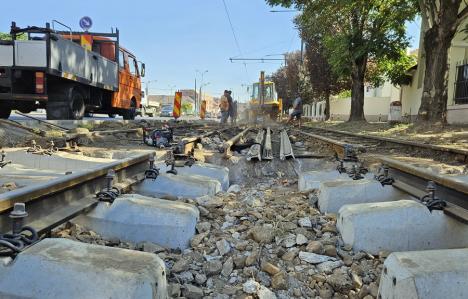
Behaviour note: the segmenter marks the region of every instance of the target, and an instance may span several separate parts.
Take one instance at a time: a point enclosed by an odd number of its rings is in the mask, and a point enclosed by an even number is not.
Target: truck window
[[[130,72],[134,75],[138,75],[137,63],[135,59],[134,58],[129,56],[128,59],[129,66]]]
[[[122,70],[124,67],[125,60],[125,56],[123,52],[124,51],[119,51],[119,66]]]

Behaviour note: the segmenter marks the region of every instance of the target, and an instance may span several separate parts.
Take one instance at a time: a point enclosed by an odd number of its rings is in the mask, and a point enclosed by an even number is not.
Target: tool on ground
[[[173,142],[173,129],[166,125],[166,126],[162,127],[164,128],[151,130],[152,129],[143,129],[143,141],[145,144],[159,148],[163,148],[170,147],[172,142]],[[149,132],[148,134],[148,130],[150,130]]]
[[[145,178],[148,179],[156,180],[159,175],[159,168],[155,167],[154,163],[155,161],[154,156],[151,156],[149,159],[149,169],[145,171]]]
[[[427,185],[426,190],[428,193],[422,197],[421,196],[421,201],[431,212],[434,210],[443,210],[446,206],[447,208],[447,203],[443,200],[437,197],[436,194],[437,187],[434,181],[429,181]]]
[[[28,246],[39,240],[38,235],[35,229],[28,226],[24,226],[24,219],[29,215],[26,211],[24,203],[15,203],[13,209],[10,213],[9,216],[12,221],[12,229],[11,233],[7,233],[0,236],[0,256],[14,256],[19,253],[23,250]]]
[[[120,194],[120,190],[118,188],[114,187],[113,186],[113,181],[116,175],[114,170],[110,169],[105,177],[106,183],[106,188],[103,190],[97,193],[96,196],[99,201],[108,202],[112,203]]]

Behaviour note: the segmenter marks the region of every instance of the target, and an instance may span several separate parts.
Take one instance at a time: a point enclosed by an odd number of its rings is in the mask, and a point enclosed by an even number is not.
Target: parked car
[[[172,117],[173,115],[173,106],[171,105],[166,105],[168,106],[163,106],[161,110],[160,115],[162,117]]]

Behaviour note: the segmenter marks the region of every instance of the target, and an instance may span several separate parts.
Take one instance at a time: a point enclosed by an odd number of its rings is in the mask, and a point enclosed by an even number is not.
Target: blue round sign
[[[93,23],[91,18],[87,16],[85,16],[80,19],[79,24],[82,29],[86,31],[90,29],[91,28]]]

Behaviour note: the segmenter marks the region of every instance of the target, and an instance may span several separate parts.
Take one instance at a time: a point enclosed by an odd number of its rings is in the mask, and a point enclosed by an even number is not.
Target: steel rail
[[[336,140],[311,133],[300,130],[294,130],[294,131],[299,133],[299,134],[307,136],[318,140],[328,144],[332,145],[334,151],[342,158],[343,158],[344,154],[344,150],[345,146],[350,146],[354,149],[361,153],[366,152],[366,148],[363,146],[358,144],[354,144],[346,143]]]
[[[286,160],[287,157],[292,157],[294,160],[295,158],[290,140],[287,133],[285,129],[282,129],[280,133],[280,159],[282,160]]]
[[[367,158],[374,161],[376,159],[389,168],[389,175],[396,181],[391,185],[419,199],[423,196],[427,194],[426,187],[429,181],[433,181],[437,186],[437,196],[447,202],[447,207],[443,209],[445,214],[454,218],[468,225],[468,183],[456,179],[456,177],[448,177],[433,173],[409,164],[379,155],[373,156]],[[300,133],[314,138],[332,145],[337,153],[339,150],[343,151],[346,144],[340,141],[306,132],[300,131]],[[358,148],[362,148],[362,145],[352,145]]]
[[[230,158],[232,155],[231,151],[231,147],[236,143],[248,132],[253,128],[249,126],[235,136],[225,142],[224,142],[223,146],[224,156],[226,158]]]
[[[262,155],[262,159],[265,160],[271,160],[273,159],[273,155],[271,137],[271,130],[269,126],[266,130],[265,138],[264,143]]]
[[[45,232],[60,224],[65,222],[79,214],[87,211],[96,205],[97,201],[93,195],[104,188],[106,182],[105,177],[109,170],[114,170],[116,174],[114,182],[119,183],[133,184],[143,179],[142,173],[148,168],[150,158],[155,153],[147,153],[103,165],[93,169],[70,174],[54,179],[43,184],[38,184],[14,190],[6,193],[0,194],[0,231],[4,232],[10,228],[10,220],[8,215],[15,203],[25,203],[29,216],[26,218],[25,225],[31,225],[40,232]]]
[[[261,161],[262,159],[262,145],[264,138],[265,133],[263,129],[261,128],[257,134],[255,141],[255,143],[250,147],[246,157],[247,161],[250,161],[254,159]]]
[[[69,131],[70,129],[57,125],[47,121],[43,120],[40,119],[24,113],[18,112],[20,111],[15,111],[15,113],[28,118],[39,122],[51,127],[62,130],[63,131]]]
[[[186,154],[187,154],[195,148],[197,143],[201,142],[203,138],[205,138],[211,136],[215,134],[224,132],[231,129],[232,128],[221,128],[223,129],[210,131],[198,136],[188,137],[183,138],[179,143],[179,149],[181,153]]]
[[[438,174],[430,172],[421,168],[413,166],[403,162],[377,155],[376,159],[389,168],[389,176],[395,180],[392,186],[420,199],[427,194],[426,187],[429,181],[433,182],[437,185],[436,196],[447,203],[447,207],[444,208],[444,213],[468,225],[468,184],[456,179],[456,177],[444,177]]]
[[[417,142],[397,139],[372,135],[367,135],[360,133],[353,133],[349,132],[330,129],[310,127],[308,129],[321,131],[345,135],[372,140],[376,140],[391,143],[408,146],[423,148],[433,150],[433,151],[449,153],[464,156],[464,161],[468,161],[468,150],[460,149],[449,147],[437,145],[428,144]]]

